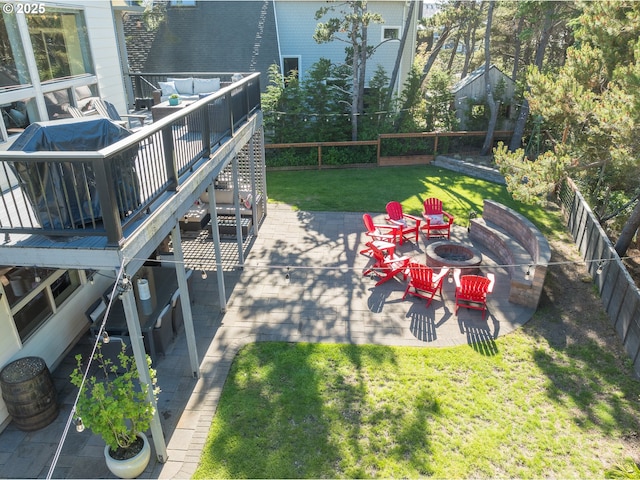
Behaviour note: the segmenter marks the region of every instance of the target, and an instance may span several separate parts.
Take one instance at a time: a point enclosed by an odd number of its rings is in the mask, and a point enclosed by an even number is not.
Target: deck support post
[[[156,401],[153,392],[153,386],[149,369],[146,359],[146,353],[136,305],[136,301],[131,280],[128,280],[129,283],[125,284],[121,294],[128,329],[132,345],[135,361],[139,376],[140,381],[148,386],[148,398],[154,408],[155,412],[150,425],[152,436],[157,458],[160,463],[165,463],[168,459],[167,450]]]
[[[194,378],[200,378],[200,373],[198,359],[197,347],[192,315],[191,305],[185,269],[184,255],[182,249],[180,232],[178,222],[172,230],[171,235],[175,264],[176,274],[180,295],[182,299],[181,304],[190,361],[192,372]]]
[[[217,277],[220,306],[222,312],[226,312],[226,296],[224,278],[224,274],[222,264],[222,254],[220,244],[220,238],[216,205],[215,188],[214,182],[208,188],[209,196],[209,204],[211,220],[212,240],[216,264],[216,273]]]

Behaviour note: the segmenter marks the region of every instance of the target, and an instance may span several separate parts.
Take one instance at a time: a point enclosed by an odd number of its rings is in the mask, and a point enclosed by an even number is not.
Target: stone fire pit
[[[462,274],[478,274],[480,271],[479,267],[482,261],[482,255],[476,248],[466,245],[450,241],[439,241],[428,245],[426,249],[426,261],[428,266],[433,268],[442,267],[458,268],[462,270]]]

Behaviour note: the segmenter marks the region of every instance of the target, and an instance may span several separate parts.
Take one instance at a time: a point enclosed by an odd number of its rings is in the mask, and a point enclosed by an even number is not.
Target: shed
[[[486,98],[485,87],[485,66],[483,65],[452,86],[452,93],[454,97],[454,108],[462,130],[485,130],[488,117],[488,111],[485,112],[485,102]],[[517,112],[514,104],[515,84],[513,80],[494,65],[490,65],[489,70],[489,77],[495,98],[501,102],[498,120],[496,127],[501,130],[509,130],[513,128]]]

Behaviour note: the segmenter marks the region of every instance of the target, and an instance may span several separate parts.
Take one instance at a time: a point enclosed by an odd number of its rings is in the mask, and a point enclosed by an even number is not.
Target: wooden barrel
[[[5,402],[9,414],[18,428],[24,431],[33,431],[44,427],[51,423],[58,415],[57,394],[48,368],[44,360],[38,357],[25,357],[14,361],[5,366],[0,373],[0,387],[2,391],[2,397]]]

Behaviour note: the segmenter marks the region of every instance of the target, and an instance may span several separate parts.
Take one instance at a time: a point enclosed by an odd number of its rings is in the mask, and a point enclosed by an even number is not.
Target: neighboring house
[[[314,17],[316,11],[328,5],[325,1],[267,0],[263,1],[213,1],[168,2],[165,19],[156,32],[147,32],[143,35],[133,35],[145,29],[140,15],[129,15],[124,23],[131,72],[149,73],[173,71],[260,72],[262,89],[268,85],[267,71],[271,65],[278,64],[282,73],[298,70],[299,78],[303,81],[312,65],[322,58],[327,58],[338,65],[345,62],[345,43],[340,41],[323,44],[316,43],[313,38],[317,22]],[[377,64],[383,65],[389,77],[393,71],[400,42],[387,40],[401,37],[405,29],[409,29],[395,88],[400,90],[411,68],[414,58],[418,20],[422,13],[422,2],[415,7],[412,20],[406,23],[409,2],[402,0],[382,0],[368,2],[369,11],[381,13],[385,24],[374,24],[369,27],[368,36],[369,45],[376,48],[373,56],[368,62],[367,82],[373,75]],[[337,15],[329,12],[321,21]]]
[[[121,15],[115,13],[116,9],[130,9],[123,0],[115,1],[103,0],[88,2],[81,0],[70,0],[63,2],[43,1],[36,4],[28,4],[24,2],[0,2],[4,6],[0,26],[0,104],[3,120],[0,124],[0,144],[6,140],[10,134],[18,132],[29,123],[67,117],[66,106],[71,105],[82,108],[86,106],[91,97],[99,96],[113,103],[119,111],[125,111],[127,103],[125,93],[119,41],[123,41],[122,28],[113,28],[121,22]],[[30,5],[41,9],[40,14],[26,13],[21,6]]]
[[[467,77],[454,84],[452,91],[454,98],[454,106],[461,130],[475,130],[474,118],[481,119],[481,124],[486,125],[485,115],[489,115],[485,110],[486,95],[485,78],[485,69],[484,65],[471,72]],[[496,129],[501,130],[508,130],[513,128],[517,112],[514,104],[515,84],[511,78],[498,69],[494,64],[489,67],[489,79],[495,99],[501,102]]]

